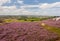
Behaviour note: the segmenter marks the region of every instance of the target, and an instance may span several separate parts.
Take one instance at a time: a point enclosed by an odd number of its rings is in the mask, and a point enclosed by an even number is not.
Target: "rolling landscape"
[[[60,17],[58,16],[4,16],[0,17],[0,41],[60,41]]]
[[[60,41],[60,0],[0,0],[0,41]]]

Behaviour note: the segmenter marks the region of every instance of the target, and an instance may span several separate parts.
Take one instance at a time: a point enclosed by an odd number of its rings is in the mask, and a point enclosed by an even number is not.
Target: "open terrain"
[[[30,21],[32,20],[26,21],[25,19],[25,21],[13,19],[5,19],[4,21],[0,20],[0,41],[60,41],[60,20],[57,21],[50,19],[39,21],[41,20],[37,21]],[[44,19],[45,19],[45,18],[44,17]]]

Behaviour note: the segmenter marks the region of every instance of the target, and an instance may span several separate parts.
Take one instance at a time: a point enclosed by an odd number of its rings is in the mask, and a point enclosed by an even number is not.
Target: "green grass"
[[[44,27],[44,28],[57,34],[60,36],[60,28],[55,27],[46,25],[42,27]]]

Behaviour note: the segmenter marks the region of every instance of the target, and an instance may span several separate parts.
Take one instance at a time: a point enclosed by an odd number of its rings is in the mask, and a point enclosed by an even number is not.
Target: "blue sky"
[[[2,12],[0,12],[2,16],[2,14],[5,15],[6,14],[7,15],[7,14],[10,15],[10,12],[12,12],[11,14],[14,15],[13,13],[15,13],[15,15],[22,15],[23,14],[23,15],[53,15],[53,16],[55,15],[58,16],[58,15],[60,16],[60,12],[59,12],[60,11],[60,0],[2,0],[0,1],[1,5],[0,5],[1,9],[3,9]],[[2,13],[3,11],[5,14]],[[7,10],[8,10],[8,13],[7,13]],[[11,10],[12,10],[12,11]],[[20,12],[19,12],[20,11]],[[9,13],[9,14],[8,13]],[[27,14],[26,14],[27,13]]]
[[[23,0],[24,4],[26,4],[31,5],[31,4],[35,5],[41,3],[49,3],[60,2],[60,0]],[[12,2],[8,3],[10,2],[7,2],[2,5],[9,5],[7,6],[15,4],[16,5],[22,5],[17,2],[19,0],[9,0]]]
[[[30,3],[34,4],[39,3],[37,2],[41,3],[48,3],[59,2],[60,0],[37,0],[38,2],[35,1],[35,0],[24,0],[24,3],[28,4],[32,4]]]

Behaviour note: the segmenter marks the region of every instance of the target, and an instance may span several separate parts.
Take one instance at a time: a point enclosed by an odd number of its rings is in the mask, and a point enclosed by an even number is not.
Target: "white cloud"
[[[49,3],[44,3],[36,5],[28,5],[24,4],[23,6],[19,6],[22,8],[18,9],[17,9],[15,5],[13,6],[8,6],[10,7],[6,6],[0,6],[0,15],[60,15],[60,9],[55,7],[60,7],[60,2],[55,2],[57,3],[53,3],[47,4]],[[30,11],[29,11],[26,9],[24,8],[31,8],[34,7],[32,8],[37,7],[40,9],[35,11],[38,11],[36,12],[31,11],[33,10],[33,9]],[[20,3],[23,4],[23,2]]]
[[[39,5],[23,5],[25,6],[21,6],[21,8],[25,8],[30,7],[28,8],[33,7],[39,7]]]
[[[57,3],[52,3],[48,4],[48,3],[41,4],[39,8],[45,9],[55,7],[60,7],[60,2],[55,2]]]
[[[5,3],[7,3],[5,2],[11,3],[11,0],[0,0],[0,6]],[[17,0],[18,3],[23,4],[24,4],[23,1],[24,0]]]
[[[47,3],[42,3],[41,5],[41,3],[37,5],[27,5],[21,6],[21,8],[25,8],[30,7],[28,8],[33,7],[37,7],[41,9],[45,9],[54,8],[58,7],[56,8],[60,7],[60,2],[56,2],[54,3],[49,3],[51,4]]]
[[[17,3],[24,4],[22,0],[16,0],[19,2]]]
[[[29,15],[33,14],[33,13],[25,9],[26,8],[17,9],[16,6],[9,6],[11,7],[4,6],[0,6],[0,15],[27,15],[31,14]]]
[[[2,4],[7,2],[8,1],[10,0],[0,0],[0,5],[2,5]]]

